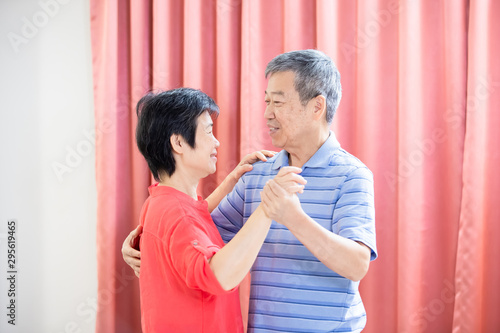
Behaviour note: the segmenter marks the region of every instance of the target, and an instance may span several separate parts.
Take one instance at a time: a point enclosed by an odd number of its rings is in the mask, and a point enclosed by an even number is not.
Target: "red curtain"
[[[265,127],[263,95],[266,85],[264,70],[267,62],[281,52],[315,47],[331,56],[342,74],[343,97],[332,127],[344,148],[358,157],[373,171],[375,178],[378,258],[361,284],[361,294],[367,310],[368,322],[365,332],[497,332],[500,328],[500,288],[497,282],[500,278],[500,243],[495,238],[500,235],[500,174],[494,168],[500,164],[500,40],[500,2],[484,0],[431,1],[397,0],[358,1],[346,0],[151,0],[145,1],[91,0],[91,18],[95,98],[98,207],[98,301],[97,332],[140,332],[138,282],[121,258],[120,249],[123,239],[137,223],[139,209],[146,198],[150,175],[134,143],[135,103],[148,90],[188,86],[201,89],[214,98],[222,110],[215,124],[216,135],[221,143],[217,173],[203,181],[198,191],[206,196],[248,151],[272,147]]]

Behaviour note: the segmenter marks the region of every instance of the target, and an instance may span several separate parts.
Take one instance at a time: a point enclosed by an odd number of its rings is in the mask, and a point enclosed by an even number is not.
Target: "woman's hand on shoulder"
[[[252,170],[253,168],[252,164],[258,161],[267,161],[267,157],[273,157],[277,152],[272,151],[268,150],[260,150],[249,154],[243,157],[243,158],[235,168],[230,174],[229,176],[233,177],[235,182],[239,180],[243,174]]]

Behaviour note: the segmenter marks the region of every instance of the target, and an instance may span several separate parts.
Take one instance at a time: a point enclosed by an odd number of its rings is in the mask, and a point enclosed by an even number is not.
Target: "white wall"
[[[0,247],[0,332],[95,332],[95,305],[97,292],[95,234],[96,225],[95,148],[91,138],[94,128],[89,7],[89,0],[0,0]],[[8,315],[7,246],[7,220],[17,218],[16,287],[16,326],[8,324]]]

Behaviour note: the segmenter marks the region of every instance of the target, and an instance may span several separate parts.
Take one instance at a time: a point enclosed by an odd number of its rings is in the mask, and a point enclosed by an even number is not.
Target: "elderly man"
[[[359,282],[367,273],[370,261],[376,258],[373,181],[372,174],[362,162],[341,148],[333,133],[329,128],[341,97],[340,74],[329,57],[317,50],[304,50],[285,53],[274,58],[268,65],[265,72],[268,83],[265,94],[266,110],[264,114],[273,145],[283,150],[265,162],[255,164],[253,170],[243,175],[233,190],[212,213],[212,217],[224,241],[228,242],[242,227],[251,214],[262,201],[264,208],[273,221],[269,232],[252,268],[248,329],[250,333],[265,332],[360,332],[366,325],[366,314],[358,289]],[[273,178],[284,166],[295,166],[302,169],[301,176],[308,180],[303,193],[296,195],[283,190]],[[122,251],[126,262],[139,272],[138,253],[131,246],[139,233],[133,231],[125,241]]]

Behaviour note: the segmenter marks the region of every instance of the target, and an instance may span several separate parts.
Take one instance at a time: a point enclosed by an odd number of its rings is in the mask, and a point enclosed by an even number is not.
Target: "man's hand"
[[[140,278],[140,269],[141,261],[140,263],[141,254],[139,250],[139,243],[140,237],[142,233],[142,226],[140,225],[130,233],[124,241],[122,247],[122,253],[124,261],[134,270],[136,276]]]
[[[302,169],[294,167],[283,167],[275,178],[267,182],[261,194],[261,202],[266,215],[277,222],[286,225],[282,222],[293,220],[302,209],[296,193],[302,193],[307,180],[298,175]]]

